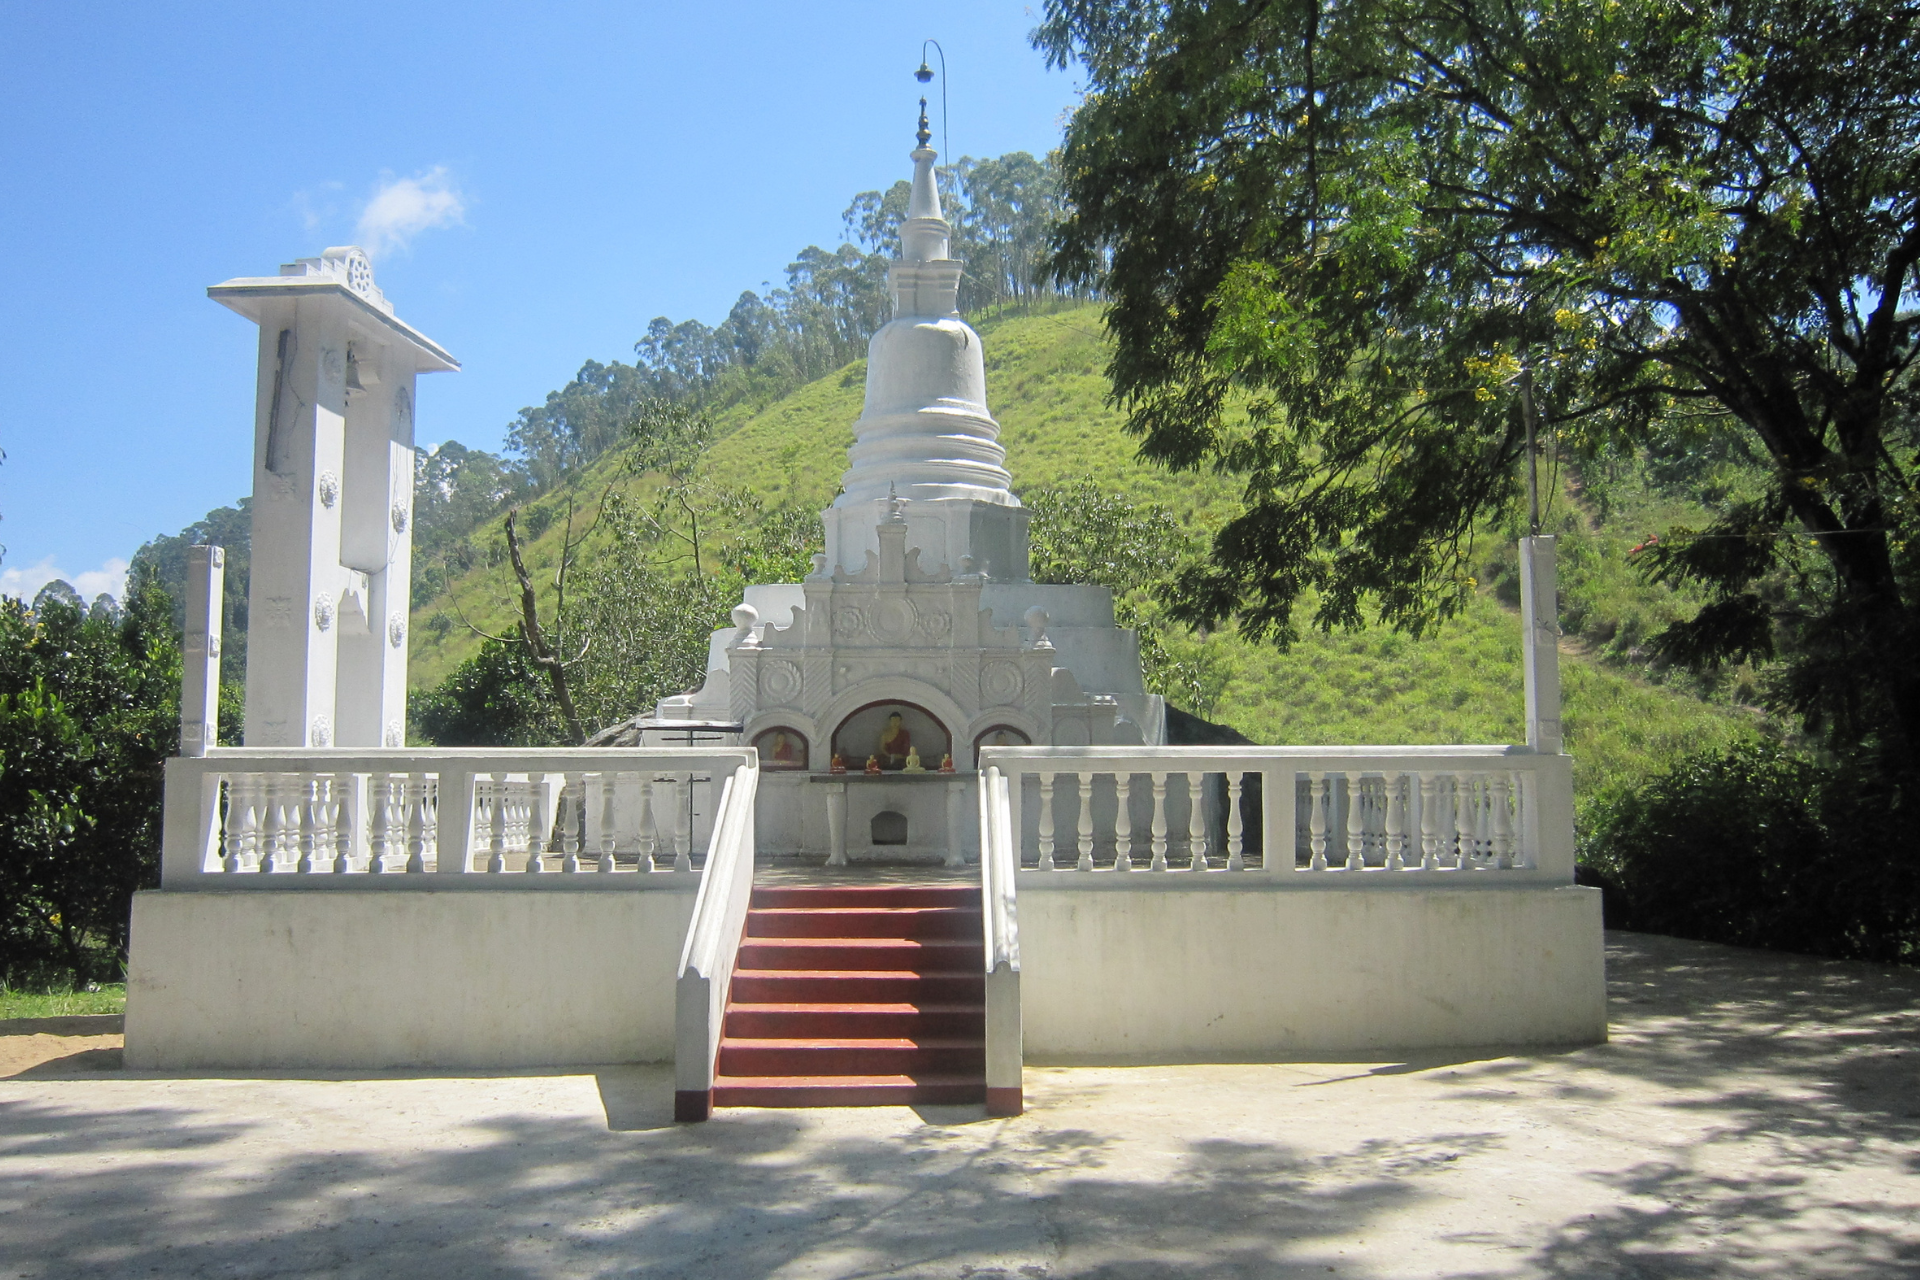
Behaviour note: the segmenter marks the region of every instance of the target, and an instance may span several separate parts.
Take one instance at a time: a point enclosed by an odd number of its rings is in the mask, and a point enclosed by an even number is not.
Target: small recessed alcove
[[[900,812],[888,810],[875,814],[870,823],[871,843],[876,846],[888,845],[901,846],[908,844],[908,818]]]

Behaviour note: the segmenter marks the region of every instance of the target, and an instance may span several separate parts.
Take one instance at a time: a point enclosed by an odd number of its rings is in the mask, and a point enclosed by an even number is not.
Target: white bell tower
[[[245,730],[246,746],[364,747],[405,745],[416,375],[460,368],[445,350],[403,322],[375,284],[367,254],[349,245],[281,267],[279,276],[234,279],[210,288],[208,296],[259,324]]]

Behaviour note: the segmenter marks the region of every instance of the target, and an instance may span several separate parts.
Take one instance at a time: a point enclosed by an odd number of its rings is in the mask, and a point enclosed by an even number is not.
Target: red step
[[[789,1107],[974,1103],[986,1101],[982,924],[978,890],[966,885],[839,885],[756,888],[730,989],[711,1105]]]
[[[764,938],[901,938],[921,940],[969,940],[981,937],[982,917],[979,907],[927,906],[860,906],[846,907],[823,906],[751,908],[748,923],[749,936]]]
[[[955,972],[978,970],[984,973],[982,942],[937,941],[931,942],[902,938],[830,937],[765,939],[749,936],[739,949],[737,966],[754,969],[848,970],[883,970],[919,972]]]
[[[985,1010],[979,1002],[950,1004],[898,1002],[846,1003],[743,1003],[735,1000],[728,1009],[726,1027],[728,1034],[745,1038],[819,1039],[846,1036],[877,1038],[962,1037],[979,1031]]]
[[[716,1079],[712,1101],[717,1106],[796,1108],[857,1106],[958,1105],[981,1103],[985,1100],[984,1077],[965,1074],[951,1077],[863,1076],[753,1078],[753,1077]]]
[[[985,980],[983,966],[971,972],[925,973],[908,970],[765,970],[735,969],[730,995],[732,1002],[759,1004],[800,1003],[900,1003],[923,1004],[980,1003],[984,998]]]
[[[890,907],[957,906],[978,909],[980,905],[979,888],[963,885],[901,885],[794,886],[755,887],[749,905],[754,908],[844,906],[886,906]]]

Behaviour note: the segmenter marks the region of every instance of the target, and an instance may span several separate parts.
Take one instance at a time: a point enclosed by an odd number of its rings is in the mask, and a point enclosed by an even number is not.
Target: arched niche
[[[952,752],[951,735],[940,719],[924,707],[906,700],[886,699],[864,704],[846,715],[835,728],[832,740],[832,752],[841,757],[850,771],[860,770],[870,756],[879,756],[883,771],[899,772],[904,762],[905,751],[887,755],[881,750],[893,716],[900,716],[899,728],[906,734],[907,744],[918,753],[922,767],[930,771],[938,769],[942,758]]]
[[[761,769],[769,771],[806,771],[809,767],[809,747],[806,735],[793,727],[785,725],[775,725],[762,730],[753,737],[752,744],[758,751]]]
[[[976,735],[973,742],[973,756],[977,768],[981,748],[994,746],[1031,746],[1031,736],[1024,730],[1012,724],[991,724]]]

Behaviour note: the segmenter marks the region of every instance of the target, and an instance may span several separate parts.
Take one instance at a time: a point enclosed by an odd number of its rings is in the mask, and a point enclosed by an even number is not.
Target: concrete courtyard
[[[0,1277],[17,1277],[1116,1277],[1886,1277],[1920,1275],[1920,971],[1818,961],[1638,935],[1608,935],[1613,1039],[1602,1047],[1510,1054],[1498,1049],[1391,1061],[1117,1069],[1029,1067],[1027,1116],[995,1121],[963,1108],[721,1113],[708,1125],[674,1126],[667,1068],[445,1077],[403,1074],[194,1078],[126,1074],[120,1067],[115,1019],[0,1026]]]

